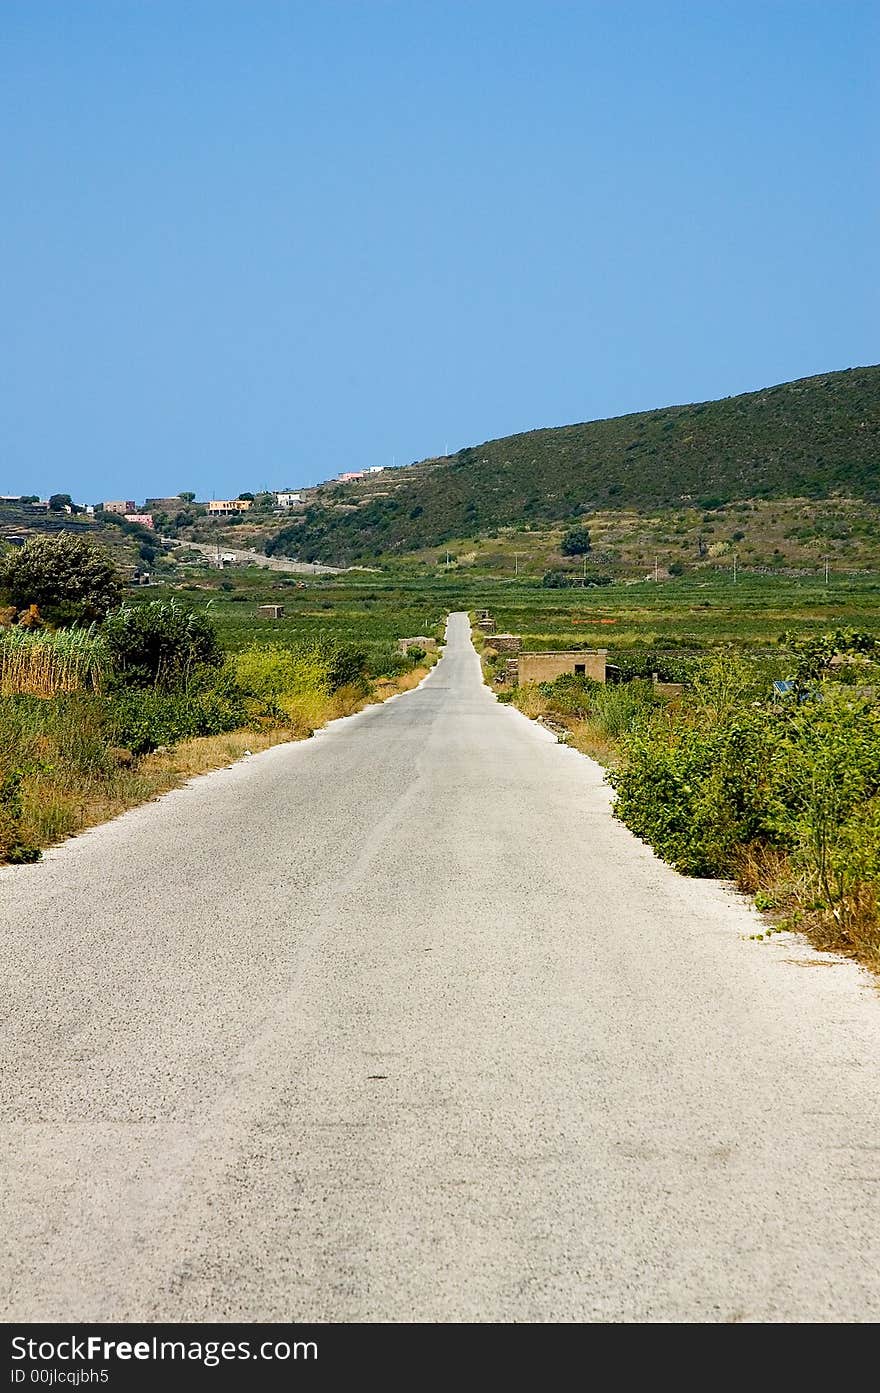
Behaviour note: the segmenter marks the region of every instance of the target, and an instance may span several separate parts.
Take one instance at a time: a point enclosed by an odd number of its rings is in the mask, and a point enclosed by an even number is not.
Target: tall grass
[[[68,629],[57,632],[27,630],[17,627],[0,633],[0,696],[30,695],[46,698],[83,691],[98,691],[109,669],[109,656],[103,640],[93,629]]]

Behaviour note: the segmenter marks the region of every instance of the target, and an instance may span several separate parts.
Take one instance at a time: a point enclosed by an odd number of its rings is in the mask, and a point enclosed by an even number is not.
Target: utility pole
[[[585,580],[586,576],[587,561],[586,554],[584,554],[583,559],[583,577]]]
[[[738,555],[734,552],[733,561],[733,581],[735,585],[737,582]]]
[[[824,559],[824,571],[825,585],[827,586],[829,582],[829,558],[826,556]]]
[[[655,557],[654,572],[654,578],[655,584],[659,582],[659,558]]]
[[[518,569],[519,553],[515,553],[515,576],[518,576]]]
[[[446,568],[448,569],[450,562],[450,554],[447,548],[446,555]]]

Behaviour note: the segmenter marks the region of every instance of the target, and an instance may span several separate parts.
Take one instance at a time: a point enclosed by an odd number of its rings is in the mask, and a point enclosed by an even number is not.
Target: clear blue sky
[[[534,3],[217,0],[5,0],[0,8],[0,140],[3,152],[0,492],[68,490],[82,501],[195,489],[200,497],[314,482],[345,468],[409,461],[515,431],[734,393],[802,375],[877,361],[879,6],[875,0]]]

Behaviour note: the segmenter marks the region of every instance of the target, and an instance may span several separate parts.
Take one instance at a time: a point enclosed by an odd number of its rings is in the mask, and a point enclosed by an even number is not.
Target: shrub
[[[695,675],[692,696],[684,710],[659,710],[623,736],[623,760],[610,776],[617,791],[616,814],[677,868],[700,875],[730,875],[745,848],[766,847],[786,854],[820,901],[841,914],[858,884],[877,882],[880,863],[880,710],[872,701],[832,682],[822,681],[812,701],[771,704],[761,670],[729,658],[709,663]]]
[[[171,693],[159,689],[121,692],[114,699],[109,714],[109,734],[114,745],[124,747],[136,755],[144,754],[163,745],[171,745],[194,737],[221,734],[247,724],[248,714],[243,698],[209,688],[202,691]]]
[[[560,553],[565,556],[579,556],[588,554],[591,550],[591,536],[589,530],[585,527],[575,527],[565,533],[560,544]]]
[[[108,616],[103,630],[112,662],[122,682],[130,686],[159,686],[167,688],[186,686],[201,666],[219,667],[224,660],[215,630],[206,614],[185,609],[175,601],[155,600],[141,605],[123,605]]]
[[[245,691],[259,697],[274,698],[284,695],[297,695],[313,692],[329,695],[349,686],[364,693],[367,689],[367,652],[358,645],[340,643],[325,635],[318,635],[312,640],[289,647],[278,645],[253,645],[236,656],[234,669],[237,680]],[[408,670],[406,666],[396,671]]]

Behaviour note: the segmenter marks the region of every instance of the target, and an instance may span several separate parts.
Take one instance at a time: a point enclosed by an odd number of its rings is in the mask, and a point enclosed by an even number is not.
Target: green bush
[[[880,709],[872,699],[829,680],[818,683],[813,700],[771,702],[762,672],[730,658],[710,663],[695,676],[693,693],[685,708],[661,708],[623,734],[622,759],[609,776],[617,792],[616,814],[677,868],[698,875],[729,875],[745,847],[764,846],[781,850],[814,887],[817,897],[828,906],[838,905],[859,880],[880,880]]]
[[[596,694],[601,684],[583,675],[564,674],[556,679],[538,684],[539,690],[555,709],[561,713],[583,718],[589,716],[593,711]]]
[[[579,556],[588,554],[591,550],[591,536],[589,530],[585,527],[581,526],[570,529],[566,532],[561,540],[560,551],[563,556]]]
[[[159,686],[167,689],[187,685],[201,667],[219,667],[224,659],[214,627],[206,614],[186,609],[176,601],[155,600],[145,604],[124,605],[112,612],[105,621],[103,632],[116,673],[124,685],[138,687]]]
[[[185,693],[170,693],[159,689],[121,692],[114,699],[108,712],[108,733],[114,745],[123,747],[138,755],[191,738],[220,734],[247,725],[249,713],[243,698],[210,688],[200,691]]]
[[[327,636],[317,635],[314,639],[290,646],[254,644],[235,657],[235,676],[243,690],[254,695],[273,699],[283,695],[297,695],[309,692],[331,695],[343,687],[354,687],[364,692],[368,689],[368,657],[365,649],[355,644],[339,642]],[[392,670],[405,671],[411,664],[405,663],[403,667],[397,666]]]

